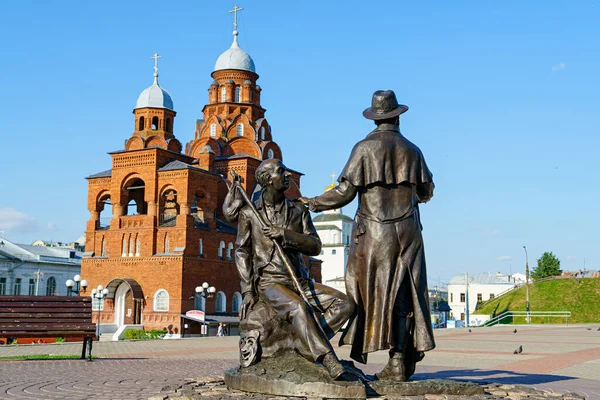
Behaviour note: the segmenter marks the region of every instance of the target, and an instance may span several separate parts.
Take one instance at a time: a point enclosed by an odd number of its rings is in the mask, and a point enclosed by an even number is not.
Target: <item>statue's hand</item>
[[[263,232],[268,238],[280,240],[284,238],[284,229],[281,228],[268,226],[269,227],[263,227]]]
[[[256,301],[255,297],[253,293],[247,292],[249,293],[245,293],[242,302],[240,309],[240,320],[242,320],[246,319],[247,314],[252,308],[256,302]]]
[[[299,197],[298,200],[302,202],[304,205],[308,206],[309,204],[309,198],[302,196],[303,197]]]

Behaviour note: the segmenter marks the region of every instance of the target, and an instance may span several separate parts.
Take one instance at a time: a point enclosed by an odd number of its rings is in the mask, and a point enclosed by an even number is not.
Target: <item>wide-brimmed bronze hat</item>
[[[379,120],[391,118],[400,115],[408,110],[408,106],[404,105],[398,103],[394,91],[390,90],[379,90],[374,92],[372,99],[372,106],[363,111],[363,116],[368,119],[375,120]]]

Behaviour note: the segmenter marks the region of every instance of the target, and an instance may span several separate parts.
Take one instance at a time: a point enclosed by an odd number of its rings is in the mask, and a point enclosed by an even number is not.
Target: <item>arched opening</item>
[[[238,123],[236,127],[236,132],[237,136],[243,136],[244,130],[244,125],[242,123]]]
[[[122,244],[122,249],[121,256],[123,257],[127,257],[128,244],[128,240],[127,236],[123,235]]]
[[[127,206],[124,215],[145,215],[147,212],[147,204],[145,201],[145,185],[144,181],[138,178],[132,181],[126,189],[127,191],[127,197],[126,202]]]
[[[268,149],[267,155],[269,159],[275,158],[274,157],[274,153],[272,149]]]
[[[157,116],[153,116],[155,117],[152,117],[152,130],[158,130],[159,124],[159,118]]]
[[[260,129],[260,136],[262,141],[264,141],[266,137],[265,128],[263,125]]]
[[[168,234],[166,234],[164,240],[164,253],[167,254],[170,252],[170,246]]]
[[[98,230],[104,229],[108,229],[113,216],[113,212],[112,207],[110,195],[109,193],[104,193],[99,199],[96,208],[98,211],[98,220],[96,226]]]
[[[240,101],[241,103],[241,89],[239,86],[235,88],[235,102],[239,103]]]
[[[216,135],[216,123],[212,123],[210,126],[210,135],[211,137],[215,137]]]
[[[141,256],[140,255],[141,242],[139,237],[137,237],[136,241],[135,256],[137,257]]]
[[[222,86],[224,87],[221,87],[221,102],[226,102],[226,87]]]
[[[172,131],[171,120],[170,118],[166,118],[165,123],[165,131],[169,132],[170,134]]]
[[[176,218],[179,213],[180,208],[177,199],[177,194],[176,190],[172,189],[167,189],[163,194],[159,204],[160,210],[160,226],[176,226]]]
[[[141,116],[139,119],[138,124],[138,130],[140,131],[144,130],[145,126],[145,117]]]

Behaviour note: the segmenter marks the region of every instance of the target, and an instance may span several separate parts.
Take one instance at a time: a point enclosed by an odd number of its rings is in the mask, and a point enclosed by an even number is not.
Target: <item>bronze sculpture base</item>
[[[485,391],[483,386],[469,382],[462,382],[450,380],[438,379],[430,379],[426,380],[414,380],[405,382],[375,381],[367,383],[367,393],[371,396],[411,396],[434,395],[455,395],[468,396],[483,395]]]
[[[294,353],[288,352],[280,356],[264,359],[258,363],[246,368],[237,367],[226,371],[224,377],[226,385],[230,388],[255,393],[288,396],[334,398],[367,398],[365,384],[359,381],[353,382],[342,382],[332,380],[325,369],[320,365],[313,363]]]
[[[224,380],[227,386],[231,389],[254,393],[287,396],[331,398],[365,398],[375,396],[420,396],[428,394],[433,395],[454,395],[471,396],[484,394],[484,387],[473,383],[439,379],[419,380],[414,380],[406,382],[398,382],[371,380],[366,376],[350,362],[343,361],[348,370],[352,370],[365,381],[345,382],[332,380],[325,369],[320,365],[311,362],[293,352],[288,352],[272,358],[267,358],[256,364],[246,368],[236,367],[225,372]]]

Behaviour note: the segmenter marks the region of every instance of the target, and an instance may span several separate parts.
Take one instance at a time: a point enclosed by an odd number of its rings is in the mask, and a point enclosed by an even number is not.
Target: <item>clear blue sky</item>
[[[302,187],[304,195],[317,196],[330,182],[332,172],[340,173],[354,144],[370,131],[373,123],[361,117],[375,89],[393,89],[410,110],[401,117],[401,132],[420,147],[434,175],[436,194],[422,210],[430,286],[460,273],[524,271],[523,244],[528,246],[531,266],[543,251],[554,251],[566,269],[600,268],[599,222],[600,176],[598,153],[600,146],[600,8],[592,1],[555,1],[437,2],[435,7],[406,1],[348,2],[307,1],[303,2],[246,1],[239,16],[240,45],[255,61],[268,119],[289,167],[304,172]],[[0,172],[0,234],[14,242],[29,243],[36,239],[71,241],[82,235],[89,214],[86,209],[87,183],[84,177],[110,168],[108,152],[121,149],[133,130],[132,110],[140,92],[152,83],[152,53],[160,53],[160,83],[172,95],[176,109],[175,134],[183,143],[190,140],[206,99],[215,60],[231,44],[232,15],[227,13],[235,3],[195,1],[96,1],[13,1],[2,6],[0,65]],[[343,210],[353,216],[355,202]]]

